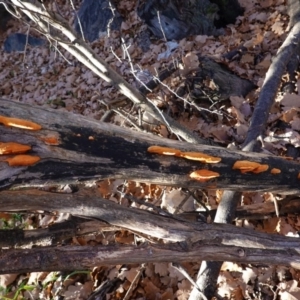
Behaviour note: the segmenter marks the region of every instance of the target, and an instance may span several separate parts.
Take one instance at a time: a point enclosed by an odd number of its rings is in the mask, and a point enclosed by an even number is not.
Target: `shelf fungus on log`
[[[190,176],[190,178],[197,180],[201,182],[205,182],[217,177],[221,176],[220,175],[219,173],[205,169],[200,169],[202,170],[197,170],[192,172],[189,176]]]
[[[6,126],[15,127],[23,129],[32,130],[39,130],[42,128],[41,125],[38,124],[27,120],[15,118],[0,116],[0,123],[4,124]]]
[[[215,157],[199,152],[182,152],[180,155],[180,157],[182,157],[186,159],[191,160],[198,161],[204,163],[218,163],[222,160],[221,159],[220,157]]]
[[[0,155],[6,155],[11,154],[24,153],[30,150],[31,150],[31,146],[26,145],[13,142],[0,142]]]
[[[148,152],[158,154],[175,156],[183,158],[190,160],[197,161],[204,163],[217,163],[221,161],[221,157],[215,157],[199,152],[182,152],[178,149],[156,146],[152,146],[147,149]]]
[[[269,167],[268,165],[264,164],[260,164],[260,163],[243,160],[241,161],[236,161],[233,166],[234,171],[235,170],[240,170],[242,174],[243,173],[251,172],[256,174],[267,171]]]
[[[272,172],[270,173],[275,175],[276,174],[280,174],[281,172],[281,170],[276,168],[272,168],[270,172]]]
[[[42,137],[40,138],[45,144],[55,146],[59,145],[59,139],[57,137],[53,136],[45,136],[47,137]]]
[[[162,155],[179,156],[181,152],[180,150],[167,147],[155,146],[151,146],[146,150],[150,153],[160,154]]]
[[[34,164],[40,160],[40,158],[39,156],[27,155],[17,155],[11,158],[8,158],[4,161],[8,162],[9,166],[29,166]]]

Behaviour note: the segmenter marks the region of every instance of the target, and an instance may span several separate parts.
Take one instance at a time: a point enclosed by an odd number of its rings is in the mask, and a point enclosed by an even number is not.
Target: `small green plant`
[[[4,296],[3,295],[1,299],[6,300],[22,300],[26,298],[19,298],[20,294],[24,291],[31,291],[35,289],[37,287],[34,285],[27,285],[27,284],[23,282],[18,288],[15,293],[14,297],[12,298],[8,298]],[[8,288],[6,289],[5,289],[2,287],[4,290],[3,289],[3,294],[6,295],[10,292]]]

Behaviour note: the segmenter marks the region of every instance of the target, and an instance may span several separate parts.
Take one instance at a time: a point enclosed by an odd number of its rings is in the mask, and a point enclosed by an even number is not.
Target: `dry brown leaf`
[[[40,157],[36,156],[28,155],[17,155],[11,158],[8,158],[4,161],[7,161],[10,167],[11,166],[28,166],[32,165],[40,160]]]
[[[4,116],[0,116],[0,123],[4,124],[6,126],[16,127],[18,128],[30,130],[39,130],[42,128],[39,124],[26,120],[16,118],[12,118]]]
[[[300,96],[295,94],[291,94],[287,93],[287,95],[286,93],[282,99],[281,98],[280,104],[286,106],[286,107],[299,108],[300,106]]]
[[[220,176],[220,174],[216,172],[205,169],[201,169],[203,170],[199,170],[193,171],[190,175],[189,174],[190,178],[197,180],[201,182],[204,182],[209,181],[209,180]]]
[[[20,153],[24,153],[30,150],[31,150],[31,146],[26,145],[12,142],[2,143],[0,141],[0,155],[13,154]]]

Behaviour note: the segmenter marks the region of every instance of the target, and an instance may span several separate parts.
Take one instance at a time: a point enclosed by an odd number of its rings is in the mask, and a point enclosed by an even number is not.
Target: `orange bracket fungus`
[[[206,169],[201,169],[203,170],[199,170],[193,171],[190,175],[189,174],[190,178],[197,180],[201,182],[204,182],[209,181],[209,180],[220,176],[220,174],[216,172],[211,171]]]
[[[2,143],[0,141],[0,155],[14,154],[19,153],[24,153],[32,149],[31,148],[31,147],[27,145],[12,142]]]
[[[184,158],[189,160],[198,161],[204,163],[217,163],[221,161],[221,158],[217,157],[215,157],[199,152],[182,152],[178,149],[156,146],[152,146],[147,149],[148,152],[158,154],[166,155],[170,155]]]
[[[221,159],[220,157],[216,157],[210,156],[206,154],[199,152],[182,152],[179,156],[185,158],[189,160],[199,161],[205,163],[217,163],[221,161]]]
[[[152,153],[164,155],[172,155],[179,156],[181,152],[180,150],[166,147],[155,146],[151,146],[146,150],[150,153]]]
[[[36,156],[28,155],[17,155],[11,158],[8,158],[4,161],[7,161],[10,167],[11,166],[28,166],[32,165],[40,160],[40,157]]]
[[[38,124],[30,121],[16,118],[12,118],[3,116],[0,116],[0,123],[4,124],[6,126],[15,127],[23,129],[32,130],[39,130],[42,128],[41,125]]]
[[[53,136],[49,136],[47,137],[43,137],[39,138],[46,144],[49,145],[59,145],[59,141],[57,137]]]
[[[241,171],[241,173],[244,173],[251,172],[256,174],[267,171],[269,167],[268,165],[255,162],[248,161],[244,160],[245,161],[236,161],[234,165],[233,164],[233,169],[236,169]]]
[[[272,168],[274,169],[271,169],[270,173],[271,171],[271,174],[280,174],[281,172],[281,170],[276,168]]]

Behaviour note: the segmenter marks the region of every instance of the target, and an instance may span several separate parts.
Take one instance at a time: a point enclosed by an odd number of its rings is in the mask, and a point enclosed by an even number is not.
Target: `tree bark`
[[[36,186],[53,183],[72,182],[87,180],[98,180],[106,178],[122,178],[130,180],[144,181],[157,184],[178,185],[185,187],[204,188],[229,188],[233,190],[278,191],[295,192],[299,191],[299,182],[298,175],[300,171],[300,167],[298,163],[273,156],[235,151],[212,146],[198,145],[165,139],[149,134],[142,133],[95,121],[79,115],[38,107],[33,107],[12,101],[0,100],[0,116],[18,118],[32,121],[42,126],[41,130],[32,131],[13,127],[0,126],[0,142],[14,142],[31,146],[30,154],[40,157],[40,161],[30,166],[9,166],[6,160],[12,155],[1,155],[0,170],[0,187],[3,188],[14,185],[23,186]],[[221,162],[214,164],[206,164],[186,159],[148,153],[147,148],[153,145],[165,146],[178,149],[182,151],[195,151],[221,158]],[[245,173],[231,169],[237,160],[246,160],[269,165],[268,171],[259,174]],[[206,169],[218,172],[221,176],[206,182],[194,181],[188,176],[191,172],[200,169]],[[274,175],[269,172],[273,168],[281,169],[281,173]],[[57,145],[47,143],[48,138],[53,138],[57,143]]]
[[[274,234],[270,235],[265,233],[257,232],[251,229],[241,228],[228,224],[219,224],[217,223],[209,224],[202,222],[191,222],[176,216],[165,216],[139,209],[125,207],[108,200],[102,199],[97,195],[92,195],[90,190],[82,191],[79,193],[70,194],[50,193],[37,190],[23,190],[21,194],[20,191],[4,191],[0,192],[0,206],[9,212],[20,211],[34,211],[38,210],[51,211],[57,211],[63,213],[69,213],[75,216],[98,219],[114,226],[123,228],[146,235],[172,242],[185,242],[189,245],[199,241],[207,241],[214,244],[221,243],[225,245],[232,245],[241,247],[275,249],[300,249],[300,240],[296,238],[285,237]]]
[[[174,261],[179,262],[208,260],[221,261],[233,261],[243,263],[249,263],[277,265],[287,265],[300,268],[300,254],[293,250],[279,250],[257,249],[213,244],[201,242],[187,248],[180,244],[167,244],[163,245],[153,244],[143,244],[139,246],[122,246],[118,245],[110,246],[75,246],[47,247],[27,249],[17,249],[1,250],[0,255],[0,263],[1,265],[0,274],[15,273],[21,273],[39,271],[57,271],[81,270],[92,269],[98,265],[134,264],[138,263],[163,262],[170,262]]]

